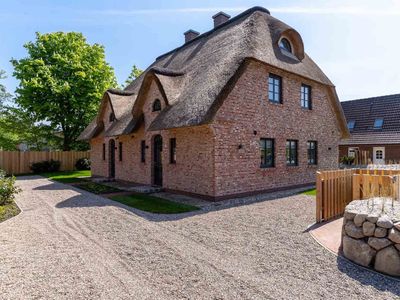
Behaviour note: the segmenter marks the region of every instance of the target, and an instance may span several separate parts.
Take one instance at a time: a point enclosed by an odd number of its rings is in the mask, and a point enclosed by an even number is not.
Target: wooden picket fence
[[[316,185],[317,190],[316,203],[316,221],[317,223],[341,216],[344,212],[346,205],[352,201],[358,199],[365,199],[378,196],[387,197],[392,197],[399,200],[400,192],[400,170],[375,170],[353,169],[347,169],[343,170],[323,171],[318,171]]]
[[[30,167],[32,163],[37,162],[49,160],[57,160],[61,162],[60,170],[67,171],[74,170],[76,161],[81,158],[90,158],[90,151],[29,151],[25,152],[19,151],[0,151],[0,169],[4,170],[8,174],[23,174],[31,172]]]

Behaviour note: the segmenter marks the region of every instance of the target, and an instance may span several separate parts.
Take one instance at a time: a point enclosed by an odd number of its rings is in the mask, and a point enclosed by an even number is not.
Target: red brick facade
[[[207,125],[157,131],[147,131],[148,126],[159,112],[152,112],[152,105],[155,99],[160,99],[163,110],[167,104],[155,83],[151,85],[143,107],[144,121],[140,128],[132,134],[115,138],[115,159],[116,179],[146,184],[153,184],[152,152],[154,135],[160,134],[163,139],[162,159],[163,163],[163,188],[201,195],[211,198],[216,198],[305,184],[314,182],[316,169],[337,168],[338,144],[341,135],[336,117],[328,97],[327,87],[321,84],[252,60],[225,99],[214,117],[214,121]],[[110,138],[99,137],[91,140],[93,175],[108,177],[109,142]],[[260,138],[275,138],[275,168],[260,168],[260,153],[259,144]],[[268,73],[272,73],[282,77],[283,95],[281,105],[268,101]],[[286,166],[285,146],[287,139],[298,140],[298,166]],[[300,87],[302,83],[312,86],[312,110],[305,109],[300,106]],[[318,142],[318,166],[309,166],[307,160],[307,143],[310,139]],[[170,138],[176,138],[176,164],[170,164]],[[146,161],[141,163],[141,140],[146,140]],[[110,108],[107,108],[103,118],[107,127]],[[119,161],[119,143],[122,143],[122,161]],[[106,146],[105,161],[102,154],[103,142]]]

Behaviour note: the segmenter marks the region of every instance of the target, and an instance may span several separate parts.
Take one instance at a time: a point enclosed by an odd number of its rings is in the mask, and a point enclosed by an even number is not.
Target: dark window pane
[[[176,163],[176,140],[175,138],[171,138],[170,141],[170,163],[172,164]]]
[[[122,147],[122,142],[119,142],[119,161],[122,161],[122,152],[123,154],[122,150],[123,152]]]
[[[146,148],[145,142],[143,139],[141,142],[141,162],[145,162],[145,146]]]
[[[261,167],[273,167],[274,165],[274,140],[272,139],[267,139],[264,138],[260,139],[260,153],[261,163]]]

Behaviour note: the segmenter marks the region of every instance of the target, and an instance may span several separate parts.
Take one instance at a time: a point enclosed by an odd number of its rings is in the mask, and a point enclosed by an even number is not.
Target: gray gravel
[[[306,226],[314,221],[314,202],[312,197],[300,195],[246,205],[166,218],[138,212],[98,196],[38,177],[25,177],[17,181],[24,191],[16,199],[24,212],[12,219],[0,224],[0,299],[183,299],[270,299],[385,299],[398,298],[400,294],[400,282],[355,266],[342,259],[338,258],[319,246],[305,230]]]

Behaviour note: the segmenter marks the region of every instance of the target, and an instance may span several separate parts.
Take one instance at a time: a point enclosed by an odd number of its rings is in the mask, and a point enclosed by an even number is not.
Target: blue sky
[[[273,15],[296,29],[302,36],[306,51],[336,85],[340,99],[344,100],[396,93],[400,93],[399,51],[400,43],[397,30],[400,26],[400,1],[341,0],[323,1],[241,1],[237,0],[223,1],[157,1],[153,0],[141,1],[115,0],[0,0],[0,69],[6,70],[9,77],[5,81],[8,90],[13,92],[17,84],[16,80],[12,78],[12,67],[8,60],[12,58],[21,58],[26,55],[23,44],[34,39],[34,32],[75,31],[82,32],[87,38],[89,43],[99,43],[105,46],[107,60],[115,70],[118,82],[124,82],[134,64],[144,69],[159,55],[183,44],[183,32],[189,29],[204,32],[212,28],[212,15],[222,10],[233,16],[248,8],[258,5],[268,8]]]

